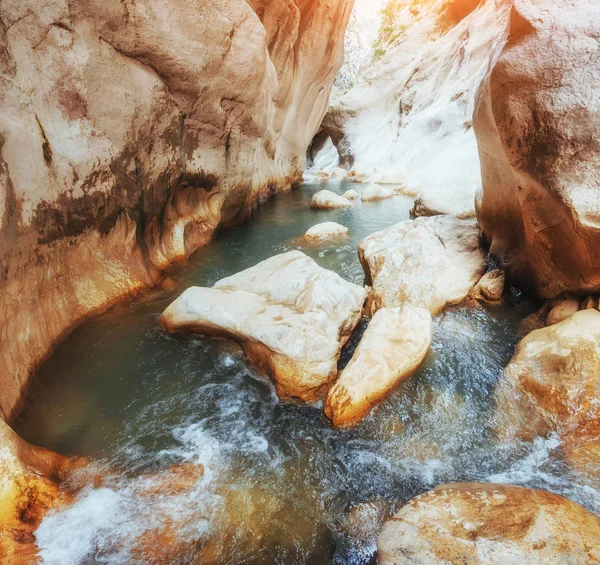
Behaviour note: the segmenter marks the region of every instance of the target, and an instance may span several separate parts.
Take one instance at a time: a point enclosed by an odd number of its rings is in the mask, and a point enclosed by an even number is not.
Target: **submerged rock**
[[[361,197],[364,202],[383,200],[396,196],[396,192],[387,187],[375,184],[368,185],[363,191]]]
[[[358,200],[360,197],[359,193],[355,190],[351,189],[346,191],[343,195],[344,198],[351,201]]]
[[[513,358],[505,370],[496,392],[496,428],[500,437],[531,439],[555,430],[566,443],[575,445],[589,430],[600,426],[600,406],[598,402],[600,391],[600,312],[587,308],[561,322],[546,328],[535,330],[520,342]]]
[[[432,337],[431,314],[426,310],[406,305],[401,308],[383,308],[376,312],[356,350],[352,359],[328,394],[325,403],[325,412],[335,426],[342,427],[354,424],[364,417],[372,408],[419,367],[429,350]]]
[[[346,227],[334,222],[323,222],[312,227],[304,234],[304,239],[311,241],[318,240],[323,240],[342,237],[348,235],[349,231]]]
[[[495,303],[501,301],[505,290],[505,275],[503,270],[499,269],[495,269],[485,274],[477,284],[471,293],[471,297],[484,302]]]
[[[543,491],[498,484],[456,483],[441,486],[412,500],[385,524],[378,540],[378,556],[380,565],[410,564],[421,565],[437,563],[456,564],[518,565],[537,563],[547,565],[580,565],[600,562],[600,518],[573,502],[560,496]]]
[[[83,464],[83,459],[65,457],[46,449],[32,446],[20,438],[7,424],[0,420],[0,562],[9,564],[22,565],[36,562],[35,531],[49,510],[57,508],[71,500],[72,493],[60,488],[60,484],[74,468]]]
[[[426,309],[435,315],[447,306],[462,302],[486,270],[486,263],[479,245],[479,230],[475,223],[448,216],[438,216],[402,222],[370,236],[359,244],[359,256],[367,277],[372,283],[373,308],[396,307],[406,304]]]
[[[572,4],[557,0],[514,0],[512,4],[510,34],[506,44],[498,55],[480,96],[474,119],[481,161],[483,189],[476,199],[477,217],[492,254],[500,258],[507,257],[508,274],[521,286],[533,286],[544,298],[554,298],[567,292],[582,294],[600,291],[600,97],[600,49],[600,13],[597,0],[580,0]]]
[[[187,331],[235,339],[241,344],[248,358],[274,379],[278,394],[284,398],[298,398],[305,401],[314,401],[324,396],[337,374],[337,363],[341,348],[359,322],[366,297],[366,289],[348,282],[334,272],[321,268],[311,259],[299,251],[292,251],[268,259],[251,268],[217,282],[213,288],[191,287],[166,309],[161,318],[162,325],[169,331]]]
[[[323,190],[316,193],[311,200],[311,207],[314,208],[331,209],[348,207],[352,206],[352,202],[344,197],[327,190]]]

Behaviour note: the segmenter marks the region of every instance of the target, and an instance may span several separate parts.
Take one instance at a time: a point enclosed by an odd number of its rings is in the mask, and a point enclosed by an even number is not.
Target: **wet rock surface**
[[[525,563],[543,563],[549,565],[576,565],[600,562],[600,519],[577,504],[559,496],[542,491],[497,484],[455,483],[440,486],[429,492],[415,498],[386,523],[378,540],[378,558],[381,565],[442,563],[455,564],[521,565]]]
[[[383,308],[376,312],[357,348],[352,359],[328,393],[325,403],[325,412],[335,426],[344,427],[355,424],[392,390],[411,375],[420,365],[429,351],[432,335],[431,316],[427,310],[405,306],[401,308]]]
[[[352,206],[352,202],[344,197],[328,190],[322,190],[314,195],[311,202],[311,207],[319,209],[331,209],[348,207]]]
[[[479,231],[476,225],[469,221],[462,221],[450,216],[438,216],[399,223],[383,231],[374,234],[362,241],[359,246],[359,257],[368,279],[372,284],[371,296],[374,308],[397,307],[406,304],[429,310],[434,315],[449,305],[457,304],[463,301],[486,270],[486,263],[479,245]]]
[[[313,401],[323,397],[337,375],[337,363],[342,345],[347,341],[360,319],[366,295],[365,289],[347,282],[336,274],[320,267],[311,259],[298,250],[270,258],[249,269],[217,282],[213,288],[192,287],[183,293],[162,315],[161,322],[168,331],[185,331],[233,338],[241,344],[248,357],[274,379],[280,397]]]

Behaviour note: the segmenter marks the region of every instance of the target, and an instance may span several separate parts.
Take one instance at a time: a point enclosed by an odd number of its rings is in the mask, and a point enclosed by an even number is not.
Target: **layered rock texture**
[[[248,358],[273,378],[279,395],[284,398],[296,398],[306,401],[314,401],[324,396],[337,374],[337,363],[342,347],[360,320],[366,296],[366,289],[344,280],[335,273],[319,267],[314,261],[298,250],[270,258],[251,268],[217,282],[213,288],[192,287],[183,293],[164,313],[161,320],[164,327],[171,331],[190,331],[233,338],[241,344]]]
[[[438,216],[402,222],[370,236],[361,242],[358,249],[359,257],[372,288],[371,298],[374,309],[399,307],[406,304],[425,309],[436,315],[447,306],[462,302],[485,273],[486,263],[479,245],[479,231],[477,226],[469,220],[459,220],[450,216]]]
[[[429,351],[432,337],[431,315],[427,310],[405,306],[401,308],[383,308],[376,312],[356,350],[352,359],[328,394],[325,403],[325,412],[335,426],[344,427],[357,423],[380,401],[418,368]]]
[[[492,62],[505,41],[510,1],[506,0],[424,0],[417,2],[388,2],[374,53],[370,53],[353,87],[333,101],[322,125],[323,132],[331,138],[339,153],[339,164],[358,177],[374,182],[402,183],[407,194],[420,195],[415,211],[421,215],[444,213],[461,217],[474,216],[473,195],[481,183],[477,145],[472,125],[473,110],[477,91],[487,75]]]
[[[559,496],[546,492],[496,484],[456,483],[441,486],[414,499],[386,523],[378,540],[378,558],[381,565],[444,563],[453,564],[521,565],[525,563],[537,563],[547,565],[575,565],[600,563],[600,519],[577,504]]]
[[[55,0],[40,3],[34,0],[3,0],[0,4],[0,234],[0,388],[0,415],[8,419],[14,414],[30,372],[74,323],[118,298],[155,283],[159,271],[209,241],[217,227],[245,220],[257,202],[300,178],[305,165],[305,152],[327,108],[332,82],[342,62],[343,37],[353,0],[244,0],[189,1]]]
[[[600,115],[600,50],[600,5],[594,0],[580,0],[575,7],[558,0],[515,0],[512,8],[510,37],[484,89],[474,119],[482,165],[483,187],[477,203],[477,216],[492,253],[505,261],[508,274],[521,285],[533,285],[543,297],[554,297],[566,291],[583,294],[600,290]]]

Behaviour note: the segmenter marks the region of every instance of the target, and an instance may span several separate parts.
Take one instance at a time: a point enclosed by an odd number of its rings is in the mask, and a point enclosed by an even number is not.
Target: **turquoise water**
[[[361,564],[374,562],[375,534],[383,517],[413,497],[441,483],[460,480],[511,482],[562,493],[600,511],[600,496],[588,485],[575,482],[560,459],[560,444],[553,436],[522,444],[501,445],[496,442],[491,425],[494,408],[491,398],[500,372],[509,361],[519,338],[519,324],[536,306],[516,293],[503,307],[455,307],[434,319],[434,344],[423,367],[353,430],[333,430],[320,405],[306,406],[279,401],[270,382],[247,364],[239,347],[230,341],[191,335],[168,335],[158,326],[159,315],[189,285],[205,286],[273,255],[298,248],[348,280],[362,284],[364,276],[356,254],[357,243],[367,235],[408,218],[412,200],[402,197],[337,211],[316,211],[309,208],[312,193],[324,188],[343,193],[352,183],[328,181],[303,185],[266,203],[247,225],[225,231],[187,263],[172,270],[163,285],[86,322],[67,339],[37,373],[28,403],[15,427],[26,440],[65,453],[90,456],[105,478],[103,484],[86,488],[73,506],[47,517],[36,534],[45,563],[270,563]],[[341,242],[305,247],[297,240],[310,226],[323,221],[336,221],[350,228],[350,237]],[[202,471],[180,489],[171,489],[173,470],[193,468]],[[161,535],[171,527],[178,532],[167,557],[157,549],[166,543]],[[379,510],[354,523],[351,517],[364,502]],[[136,551],[148,535],[156,542],[150,556]],[[361,334],[359,330],[342,357],[346,362]]]

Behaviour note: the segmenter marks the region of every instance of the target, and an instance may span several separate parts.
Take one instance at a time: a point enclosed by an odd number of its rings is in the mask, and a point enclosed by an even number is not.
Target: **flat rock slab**
[[[372,300],[374,308],[397,307],[407,304],[429,310],[431,314],[436,314],[447,306],[462,302],[486,271],[486,261],[478,243],[480,234],[476,224],[468,220],[460,220],[451,216],[435,216],[402,222],[370,236],[359,244],[359,256],[367,277],[372,283]]]
[[[370,323],[352,359],[328,394],[325,404],[325,412],[336,427],[346,427],[358,422],[380,401],[418,368],[429,351],[432,337],[431,315],[427,310],[406,306],[402,308],[384,308],[377,311]]]
[[[166,309],[160,321],[168,331],[177,332],[187,331],[235,339],[241,344],[248,358],[273,378],[280,397],[314,401],[323,397],[337,375],[337,363],[342,345],[346,342],[360,319],[366,296],[364,288],[346,281],[334,272],[322,268],[300,251],[292,251],[268,259],[251,268],[217,282],[213,288],[191,287]]]
[[[351,201],[339,195],[328,190],[323,190],[316,193],[311,200],[311,207],[319,209],[332,209],[349,207],[353,205]]]
[[[347,236],[350,231],[346,227],[334,222],[323,222],[312,227],[304,234],[304,239],[310,241],[318,241]]]
[[[378,557],[380,565],[468,564],[507,565],[542,564],[547,565],[580,565],[600,562],[600,519],[577,504],[560,496],[543,491],[498,484],[456,483],[441,486],[412,500],[393,518],[385,524],[378,540]]]

